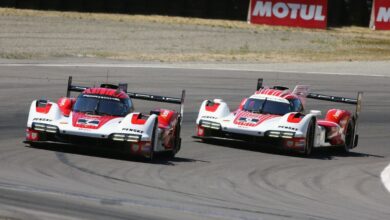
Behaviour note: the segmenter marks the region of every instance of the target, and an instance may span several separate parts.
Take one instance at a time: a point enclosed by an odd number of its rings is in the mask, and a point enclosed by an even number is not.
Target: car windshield
[[[78,97],[74,106],[73,111],[78,112],[87,113],[97,115],[123,116],[127,115],[131,110],[131,101],[128,99],[121,99],[113,97],[93,95],[87,94],[82,94]]]
[[[292,106],[288,103],[281,102],[264,99],[255,99],[249,98],[246,102],[243,109],[245,111],[253,112],[254,113],[268,114],[283,115],[292,112]]]

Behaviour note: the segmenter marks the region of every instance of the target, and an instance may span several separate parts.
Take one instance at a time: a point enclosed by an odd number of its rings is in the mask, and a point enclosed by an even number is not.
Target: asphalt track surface
[[[205,70],[129,68],[58,67],[1,66],[0,74],[0,218],[11,219],[244,219],[390,219],[390,195],[381,183],[380,174],[389,162],[390,104],[389,94],[390,77],[323,75],[287,73]],[[161,160],[151,163],[86,146],[82,148],[57,145],[52,145],[34,148],[22,144],[29,106],[33,99],[44,98],[55,100],[65,94],[67,75],[73,75],[75,82],[88,85],[106,81],[108,71],[110,82],[128,82],[131,91],[179,96],[181,88],[187,90],[184,125],[182,131],[183,147],[174,160]],[[357,90],[364,91],[364,104],[360,122],[360,145],[347,155],[331,149],[317,150],[312,157],[306,158],[297,154],[243,144],[218,143],[206,144],[192,139],[194,123],[202,99],[220,97],[225,99],[233,110],[241,99],[254,91],[257,77],[263,77],[266,83],[293,86],[297,83],[311,85],[315,92],[354,97]],[[326,102],[308,101],[308,108],[324,110],[335,105]],[[136,109],[146,111],[162,104],[136,101]],[[170,109],[177,106],[167,105]]]

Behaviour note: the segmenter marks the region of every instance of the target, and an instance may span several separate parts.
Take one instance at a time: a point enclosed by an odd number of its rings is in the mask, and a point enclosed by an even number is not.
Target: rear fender
[[[221,118],[226,117],[230,114],[230,111],[228,106],[223,100],[219,99],[214,99],[213,101],[207,100],[203,101],[201,105],[196,123],[199,124],[200,119],[217,119]]]
[[[55,121],[59,120],[62,116],[61,110],[59,108],[57,103],[51,102],[47,100],[34,100],[31,104],[27,123],[27,127],[31,128],[33,122],[49,124],[51,124]]]
[[[346,110],[336,109],[330,109],[327,113],[325,119],[327,121],[333,122],[339,124],[341,128],[345,131],[350,119],[352,119],[351,114],[350,112]]]
[[[176,111],[165,109],[157,109],[151,112],[154,114],[157,114],[158,116],[159,128],[166,128],[173,127],[173,124],[175,124],[177,120],[178,116],[178,114]]]

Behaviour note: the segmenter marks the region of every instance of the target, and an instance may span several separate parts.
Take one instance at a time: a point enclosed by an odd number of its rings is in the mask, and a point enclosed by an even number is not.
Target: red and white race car
[[[120,150],[124,152],[136,155],[140,155],[153,160],[156,152],[165,152],[173,157],[179,151],[181,144],[180,131],[183,115],[183,108],[185,92],[183,89],[181,98],[177,98],[154,95],[127,92],[127,84],[112,85],[110,84],[103,84],[99,87],[90,88],[81,86],[72,85],[72,77],[69,76],[67,92],[67,96],[59,99],[58,102],[51,102],[47,100],[34,100],[31,105],[27,124],[26,137],[26,143],[33,145],[37,143],[58,142],[82,145],[96,145]],[[180,111],[164,109],[156,109],[147,114],[134,111],[132,99],[138,99],[176,104],[180,104]],[[70,98],[70,92],[82,92],[77,98]]]
[[[196,122],[197,126],[196,135],[192,137],[205,140],[210,139],[234,139],[268,145],[277,146],[298,151],[308,155],[312,153],[313,148],[334,146],[339,147],[347,152],[351,149],[357,146],[358,141],[357,126],[361,106],[362,92],[358,93],[357,99],[353,99],[319,94],[309,93],[309,86],[296,86],[292,92],[285,87],[277,86],[270,88],[263,88],[263,80],[259,78],[256,92],[250,97],[243,99],[237,110],[231,112],[228,106],[222,99],[206,100],[201,105]],[[324,118],[320,120],[321,111],[313,110],[306,114],[304,112],[304,104],[306,98],[316,99],[356,105],[356,112],[353,113],[347,110],[337,109],[330,109]]]

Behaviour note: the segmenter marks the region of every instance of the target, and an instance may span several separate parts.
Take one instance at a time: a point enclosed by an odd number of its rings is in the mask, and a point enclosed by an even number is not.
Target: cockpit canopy
[[[85,93],[79,95],[73,108],[73,111],[76,112],[86,113],[96,115],[103,115],[123,117],[132,112],[133,110],[133,105],[129,97],[123,98],[118,98],[109,96],[90,94],[83,94]]]
[[[278,100],[274,100],[266,98],[262,99],[258,98],[248,98],[243,107],[244,112],[245,111],[262,114],[284,115],[290,112],[303,112],[303,107],[301,102],[299,99],[295,98],[291,100],[286,100],[282,101]]]

